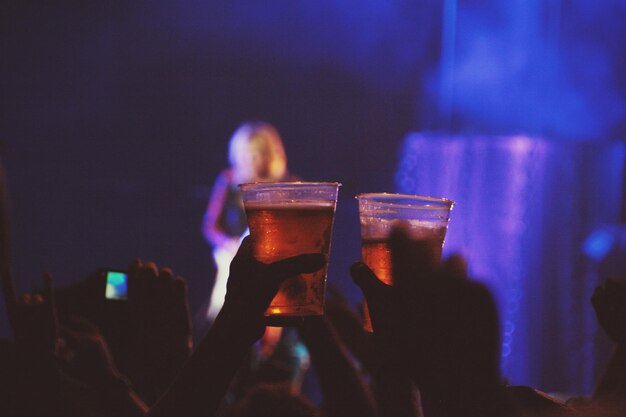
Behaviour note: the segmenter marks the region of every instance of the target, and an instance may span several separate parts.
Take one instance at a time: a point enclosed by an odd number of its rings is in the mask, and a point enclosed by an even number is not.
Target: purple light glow
[[[597,225],[618,221],[624,146],[610,142],[598,143],[553,141],[525,136],[495,137],[442,136],[414,133],[405,138],[396,179],[398,192],[449,198],[455,202],[443,254],[460,253],[466,257],[472,275],[490,287],[498,302],[503,335],[502,356],[504,374],[515,384],[527,384],[550,390],[578,392],[588,389],[594,363],[584,358],[595,341],[590,337],[588,300],[594,284],[584,277],[584,257],[581,248],[586,234]]]

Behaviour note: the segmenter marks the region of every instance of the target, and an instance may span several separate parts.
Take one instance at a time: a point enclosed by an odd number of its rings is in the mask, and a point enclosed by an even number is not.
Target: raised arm
[[[386,372],[396,373],[400,380],[409,377],[415,382],[420,392],[425,416],[504,416],[507,408],[499,373],[499,328],[495,304],[488,290],[478,283],[468,280],[462,259],[455,257],[443,263],[433,256],[435,252],[427,242],[412,241],[402,229],[396,229],[392,235],[391,244],[394,286],[389,286],[378,280],[365,264],[359,263],[352,267],[353,280],[361,287],[368,302],[377,346],[380,351],[381,363],[386,365]]]
[[[613,403],[612,407],[620,407],[622,413],[626,412],[626,279],[620,278],[609,278],[604,284],[596,288],[592,298],[592,303],[599,323],[606,333],[615,342],[615,349],[599,382],[594,393],[594,400]]]
[[[214,415],[233,377],[253,343],[261,337],[265,328],[264,319],[264,312],[284,279],[300,273],[311,273],[321,268],[324,263],[324,256],[320,254],[311,254],[301,255],[269,264],[264,264],[255,260],[252,255],[250,238],[246,238],[231,265],[228,287],[225,303],[209,332],[195,350],[171,386],[148,413],[149,417],[199,416],[206,417]]]
[[[309,351],[319,379],[323,395],[325,415],[329,417],[345,417],[349,416],[372,417],[376,416],[373,398],[361,374],[349,356],[347,350],[341,342],[334,328],[325,318],[308,320],[299,327],[300,334]]]

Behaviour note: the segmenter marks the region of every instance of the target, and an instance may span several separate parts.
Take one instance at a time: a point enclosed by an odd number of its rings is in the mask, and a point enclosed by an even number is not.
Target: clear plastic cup
[[[253,245],[253,254],[258,261],[268,263],[305,253],[322,253],[328,259],[338,192],[340,184],[332,182],[282,182],[280,183],[248,183],[240,186]],[[310,274],[302,274],[287,279],[282,285],[265,313],[267,325],[278,326],[296,324],[308,316],[319,316],[324,314],[324,300],[327,264],[321,270]]]
[[[404,194],[380,193],[367,193],[357,195],[361,228],[362,256],[363,261],[375,274],[382,281],[389,285],[393,285],[392,264],[389,242],[389,236],[394,227],[401,223],[413,241],[428,241],[436,251],[435,256],[440,258],[450,216],[450,212],[454,204],[451,200],[446,199]],[[364,326],[366,330],[372,331],[371,322],[366,304],[364,302]]]

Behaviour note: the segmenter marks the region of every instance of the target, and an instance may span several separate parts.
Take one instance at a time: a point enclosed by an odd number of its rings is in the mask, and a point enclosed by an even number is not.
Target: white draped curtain
[[[502,364],[504,375],[515,385],[531,385],[545,390],[576,394],[588,394],[592,388],[606,353],[603,347],[607,342],[596,324],[590,297],[599,280],[583,250],[583,241],[595,229],[620,222],[624,145],[618,142],[559,141],[524,136],[494,137],[449,136],[425,133],[414,133],[407,136],[402,147],[395,181],[399,192],[450,198],[456,202],[444,247],[444,254],[462,253],[468,261],[472,275],[490,287],[498,301],[502,331]]]

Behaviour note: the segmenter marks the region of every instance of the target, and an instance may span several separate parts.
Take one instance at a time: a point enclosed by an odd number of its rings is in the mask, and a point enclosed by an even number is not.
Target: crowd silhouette
[[[531,387],[507,385],[500,372],[500,336],[496,303],[486,287],[469,277],[464,260],[458,256],[437,260],[428,244],[412,241],[400,225],[391,235],[394,286],[384,285],[364,263],[356,261],[348,272],[368,303],[374,333],[364,332],[359,315],[335,288],[329,289],[326,314],[298,325],[293,340],[302,341],[308,354],[296,355],[287,333],[280,343],[268,350],[259,343],[266,331],[264,312],[283,281],[294,274],[315,272],[326,263],[322,254],[304,254],[267,265],[253,258],[249,236],[243,240],[231,264],[224,304],[210,328],[196,346],[192,346],[192,332],[185,279],[151,261],[133,260],[128,265],[128,296],[126,302],[107,300],[102,296],[106,282],[100,270],[72,287],[55,288],[52,274],[43,273],[41,290],[17,296],[12,283],[5,180],[2,174],[0,202],[0,250],[3,293],[13,338],[0,341],[0,416],[146,416],[291,417],[310,416],[409,417],[626,416],[626,279],[611,277],[598,287],[591,301],[599,324],[615,344],[615,350],[593,396],[562,401]],[[302,376],[310,364],[317,372],[322,398],[321,405],[308,400],[301,390]]]

